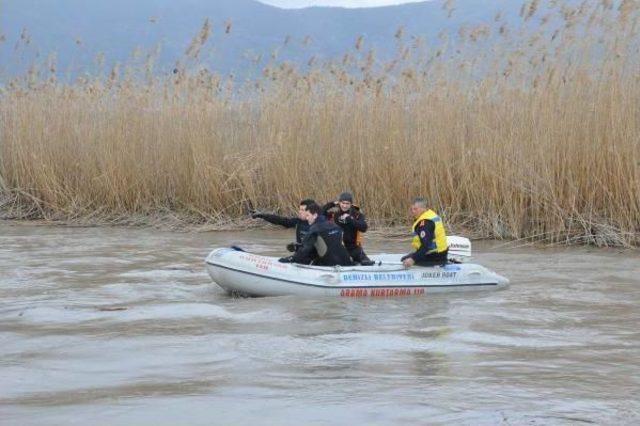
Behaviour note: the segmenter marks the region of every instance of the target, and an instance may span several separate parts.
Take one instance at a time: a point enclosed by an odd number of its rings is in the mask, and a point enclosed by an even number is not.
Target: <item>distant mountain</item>
[[[433,43],[442,30],[454,34],[460,26],[493,22],[495,14],[502,9],[507,19],[516,19],[521,2],[510,0],[457,0],[450,18],[442,0],[376,8],[354,9],[319,7],[293,10],[281,9],[250,0],[55,0],[6,0],[0,3],[0,45],[0,77],[22,72],[35,60],[43,61],[51,52],[57,53],[57,74],[73,76],[83,72],[99,72],[96,56],[104,53],[104,73],[116,62],[130,62],[136,47],[147,53],[160,45],[160,51],[155,69],[157,73],[170,72],[177,60],[183,57],[191,41],[208,17],[212,25],[211,36],[201,52],[199,60],[212,70],[223,73],[234,73],[241,76],[266,64],[274,51],[278,50],[278,59],[295,61],[304,64],[312,57],[319,59],[340,55],[353,48],[356,39],[363,35],[365,49],[374,48],[378,57],[389,57],[397,47],[394,35],[399,27],[404,27],[405,37],[420,36]]]

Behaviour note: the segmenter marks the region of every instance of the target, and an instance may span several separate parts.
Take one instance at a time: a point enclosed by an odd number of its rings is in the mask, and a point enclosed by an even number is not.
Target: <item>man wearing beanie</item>
[[[331,201],[323,206],[322,212],[328,219],[341,227],[343,231],[343,242],[353,261],[367,266],[375,264],[367,256],[362,247],[363,234],[368,228],[364,214],[361,212],[359,207],[353,204],[353,195],[348,192],[344,192],[339,195],[338,201]]]

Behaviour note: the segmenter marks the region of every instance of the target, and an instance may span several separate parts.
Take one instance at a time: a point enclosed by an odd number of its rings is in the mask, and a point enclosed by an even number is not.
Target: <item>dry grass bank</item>
[[[449,222],[488,237],[629,246],[640,244],[640,79],[638,75],[638,12],[636,2],[587,1],[573,9],[551,8],[549,17],[535,17],[540,3],[534,0],[523,7],[523,25],[539,18],[539,32],[517,32],[499,25],[461,30],[457,41],[445,40],[441,48],[424,50],[398,32],[398,58],[382,64],[359,43],[343,58],[302,70],[288,64],[274,64],[264,70],[262,79],[244,86],[213,74],[181,68],[169,78],[119,77],[115,70],[109,78],[80,80],[71,85],[58,83],[41,69],[5,87],[0,97],[0,205],[6,217],[97,220],[170,214],[192,222],[217,222],[245,216],[249,208],[287,211],[308,195],[324,201],[349,188],[370,217],[381,223],[406,221],[408,200],[417,195],[425,195]]]

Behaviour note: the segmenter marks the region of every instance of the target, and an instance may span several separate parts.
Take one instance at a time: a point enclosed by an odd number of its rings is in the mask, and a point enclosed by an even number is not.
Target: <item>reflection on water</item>
[[[34,227],[0,224],[0,424],[144,424],[451,424],[633,424],[640,421],[640,265],[638,252],[591,249],[508,249],[492,243],[476,243],[475,260],[511,279],[511,288],[500,292],[436,295],[422,299],[385,299],[363,300],[276,298],[234,299],[211,283],[203,268],[203,258],[213,246],[236,244],[263,253],[277,255],[291,235],[284,230],[243,233],[168,233],[150,229]],[[368,239],[368,252],[405,251],[405,242]]]

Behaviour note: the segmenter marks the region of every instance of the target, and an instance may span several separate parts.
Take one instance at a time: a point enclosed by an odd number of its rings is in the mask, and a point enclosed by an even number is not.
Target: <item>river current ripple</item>
[[[212,247],[238,244],[257,253],[279,255],[292,233],[277,229],[245,232],[173,233],[153,229],[83,228],[0,224],[0,425],[105,424],[201,425],[400,424],[546,425],[551,424],[640,424],[640,256],[638,252],[589,248],[514,248],[512,244],[474,242],[474,260],[511,279],[511,288],[500,292],[430,295],[424,298],[369,299],[231,298],[210,281],[202,261]],[[407,242],[369,237],[368,252],[405,252]]]

